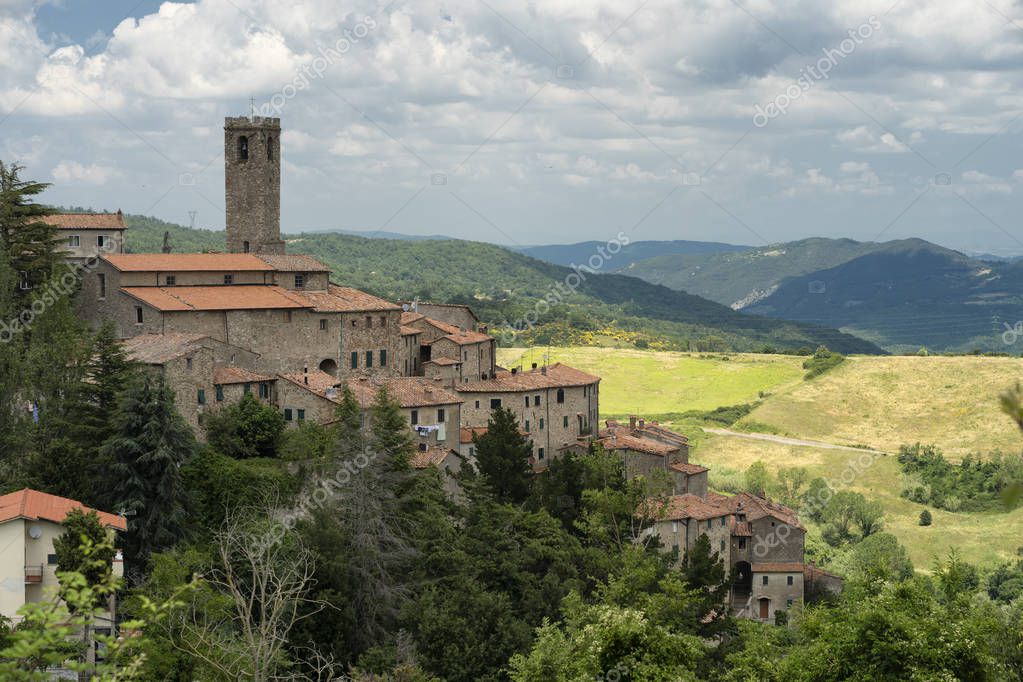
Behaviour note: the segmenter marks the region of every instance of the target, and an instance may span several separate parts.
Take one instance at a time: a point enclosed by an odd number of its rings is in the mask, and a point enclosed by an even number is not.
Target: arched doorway
[[[337,377],[338,366],[336,361],[332,359],[328,358],[323,360],[319,365],[319,369],[324,372],[334,377]]]

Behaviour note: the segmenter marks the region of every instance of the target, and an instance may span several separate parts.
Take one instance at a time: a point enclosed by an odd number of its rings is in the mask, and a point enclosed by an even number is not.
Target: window
[[[563,404],[565,400],[565,396],[564,389],[558,388],[556,396],[556,402],[559,404]]]
[[[358,327],[357,326],[357,320],[353,319],[351,321],[351,326],[354,328]]]
[[[248,140],[247,136],[240,136],[237,143],[238,153],[238,157],[239,161],[246,161],[249,155]]]
[[[19,282],[19,286],[20,290],[28,290],[30,287],[29,275],[27,271],[20,271],[19,274],[20,278]]]
[[[740,538],[738,542],[738,547],[740,550],[744,550],[746,545],[746,542],[744,538]]]
[[[722,539],[720,542],[720,553],[724,553],[725,549],[725,540]]]
[[[481,401],[477,400],[475,402],[475,408],[478,409],[480,408],[480,402]]]
[[[225,274],[223,280],[224,285],[233,285],[233,274]],[[247,250],[247,246],[248,242],[245,242],[246,246],[246,252]]]
[[[358,352],[352,351],[350,359],[350,365],[351,369],[358,369]]]
[[[47,554],[47,563],[50,565],[56,565],[57,563],[57,554],[53,553],[51,554]]]
[[[135,306],[135,310],[136,324],[143,324],[143,310],[141,306]]]
[[[295,288],[303,288],[305,283],[305,276],[301,274],[296,274],[294,277],[294,283]]]
[[[442,407],[437,410],[437,423],[444,423],[445,421],[445,411]]]
[[[98,282],[99,288],[99,298],[103,300],[106,296],[106,279],[104,273],[97,273]]]
[[[165,286],[176,286],[176,275],[167,275],[165,278]]]
[[[193,364],[193,360],[191,357],[187,357],[186,360],[186,370],[192,370]]]
[[[258,384],[259,390],[259,397],[263,399],[269,399],[269,384],[264,382]]]
[[[468,351],[463,351],[463,360],[466,361],[468,360]]]
[[[587,397],[588,393],[588,387],[584,386],[583,389],[583,397]]]
[[[271,135],[267,139],[267,160],[272,161],[274,157],[274,139]]]
[[[107,237],[104,235],[97,235],[96,242],[98,248],[104,248],[107,244]]]
[[[292,421],[293,419],[293,412],[291,408],[285,408],[284,411],[284,417],[286,421]]]
[[[250,242],[246,240],[247,241],[243,241],[243,253],[249,253],[250,251]]]
[[[303,409],[297,409],[297,420],[300,421],[304,421],[305,419],[305,410]]]
[[[215,397],[218,402],[224,401],[224,391],[222,385],[215,385]]]
[[[723,527],[726,526],[727,522],[726,518],[724,517],[722,517],[720,521],[720,525]]]
[[[383,328],[384,327],[386,327],[387,317],[382,315],[379,319],[379,326]]]
[[[568,428],[569,426],[569,419],[567,415],[563,417],[563,428]]]
[[[540,447],[538,451],[538,458],[542,461],[545,457],[545,451],[543,447]]]
[[[418,416],[418,410],[411,410],[410,421],[412,425],[416,425],[419,423]]]
[[[528,408],[530,405],[530,401],[528,396],[525,396],[524,399],[524,403],[526,408]]]
[[[786,603],[787,607],[791,608],[793,604],[793,600],[791,599],[787,599]]]
[[[787,576],[787,585],[791,587],[794,583],[794,578],[792,575],[788,575],[790,576]]]
[[[672,521],[672,532],[678,532],[678,521]]]
[[[762,577],[762,585],[768,585],[769,583],[769,576],[765,575],[763,576]]]
[[[544,420],[545,419],[541,418],[539,420],[539,429],[542,430],[544,429]]]
[[[382,367],[386,367],[387,363],[387,353],[386,349],[381,349],[379,352],[379,365]]]
[[[250,395],[251,393],[251,384],[246,382],[243,386],[243,394],[246,395]]]
[[[366,367],[369,368],[373,366],[373,351],[366,351],[365,356],[366,357],[365,364]]]
[[[285,310],[283,313],[283,321],[286,323],[290,323],[292,320],[292,312],[289,310]]]
[[[492,398],[490,401],[490,406],[491,410],[501,408],[502,406],[502,400],[499,398]]]
[[[80,235],[72,235],[68,237],[68,247],[80,247]]]
[[[525,419],[524,424],[524,431],[529,432],[530,430],[530,421]]]
[[[328,324],[327,319],[320,319],[319,322],[319,327],[320,331],[327,330],[328,326]]]
[[[199,405],[205,405],[206,401],[205,390],[203,389],[198,389],[197,401]]]
[[[366,316],[365,319],[365,325],[367,329],[372,328],[372,317],[370,316]]]
[[[539,406],[540,404],[540,395],[535,395],[533,401],[534,406]]]

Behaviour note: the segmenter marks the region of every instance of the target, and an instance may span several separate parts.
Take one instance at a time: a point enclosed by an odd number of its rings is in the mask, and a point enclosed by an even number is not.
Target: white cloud
[[[76,161],[61,160],[52,171],[52,177],[59,182],[78,184],[86,184],[100,186],[104,185],[118,175],[118,171],[113,167],[95,164],[84,165]]]

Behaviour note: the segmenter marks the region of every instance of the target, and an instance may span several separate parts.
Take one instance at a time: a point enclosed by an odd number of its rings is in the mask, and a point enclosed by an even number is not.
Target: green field
[[[803,358],[787,356],[748,354],[707,354],[586,347],[498,350],[498,364],[505,367],[519,365],[528,368],[532,362],[543,363],[544,352],[550,354],[549,363],[561,362],[601,376],[600,403],[602,416],[617,417],[634,414],[650,417],[693,410],[709,410],[720,406],[754,402],[761,392],[769,393],[799,384],[804,371],[801,367]]]
[[[893,454],[902,443],[934,443],[954,459],[969,452],[1017,451],[1023,448],[1023,438],[1012,422],[999,411],[997,394],[1023,376],[1023,359],[988,357],[852,357],[837,368],[811,381],[803,381],[802,358],[743,354],[707,355],[587,347],[549,349],[551,362],[563,362],[601,376],[601,411],[604,417],[636,414],[648,417],[665,414],[668,425],[690,435],[692,460],[711,467],[711,482],[736,479],[751,463],[762,459],[772,471],[791,466],[805,466],[812,476],[839,477],[859,453],[700,433],[698,421],[671,418],[678,413],[756,401],[761,391],[767,394],[760,406],[741,422],[796,438],[846,445],[867,446]],[[880,456],[853,477],[848,487],[884,504],[886,526],[905,545],[918,569],[929,570],[935,556],[957,546],[967,561],[987,565],[1012,558],[1023,543],[1023,507],[1007,513],[952,513],[930,508],[934,522],[929,528],[916,525],[923,506],[900,497],[904,479],[894,456]],[[501,349],[498,361],[504,367],[543,361],[543,350]]]

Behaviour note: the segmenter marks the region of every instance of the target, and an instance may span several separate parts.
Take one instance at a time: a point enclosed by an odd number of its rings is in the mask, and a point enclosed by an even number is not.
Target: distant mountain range
[[[335,280],[391,300],[414,298],[471,304],[493,330],[524,319],[537,319],[533,342],[561,342],[582,334],[617,329],[645,340],[665,340],[677,347],[727,348],[753,351],[767,345],[784,349],[820,345],[850,353],[881,353],[881,349],[872,343],[834,329],[747,314],[694,295],[621,274],[587,274],[583,279],[572,268],[547,262],[492,244],[451,239],[423,240],[369,238],[335,232],[284,235],[290,253],[308,253],[332,267]],[[136,252],[159,251],[166,230],[174,251],[224,250],[224,232],[189,229],[145,216],[127,215],[127,249]],[[549,310],[539,302],[553,299]]]
[[[648,259],[667,254],[680,255],[692,254],[697,255],[738,252],[750,249],[753,247],[713,242],[674,240],[670,241],[635,241],[623,246],[618,253],[614,254],[611,260],[619,271],[623,270],[627,264]],[[560,265],[570,266],[586,264],[593,255],[599,253],[598,249],[602,248],[607,251],[608,242],[587,241],[568,245],[548,245],[524,247],[512,249],[535,258]]]
[[[694,253],[666,253],[641,260],[616,264],[620,272],[700,296],[752,314],[836,327],[894,351],[914,350],[924,345],[932,350],[968,351],[977,348],[1015,353],[1023,352],[1023,333],[1017,344],[1004,342],[1016,339],[1017,322],[1023,319],[1023,263],[1018,259],[983,260],[917,238],[878,243],[839,239],[814,238],[734,251]]]

